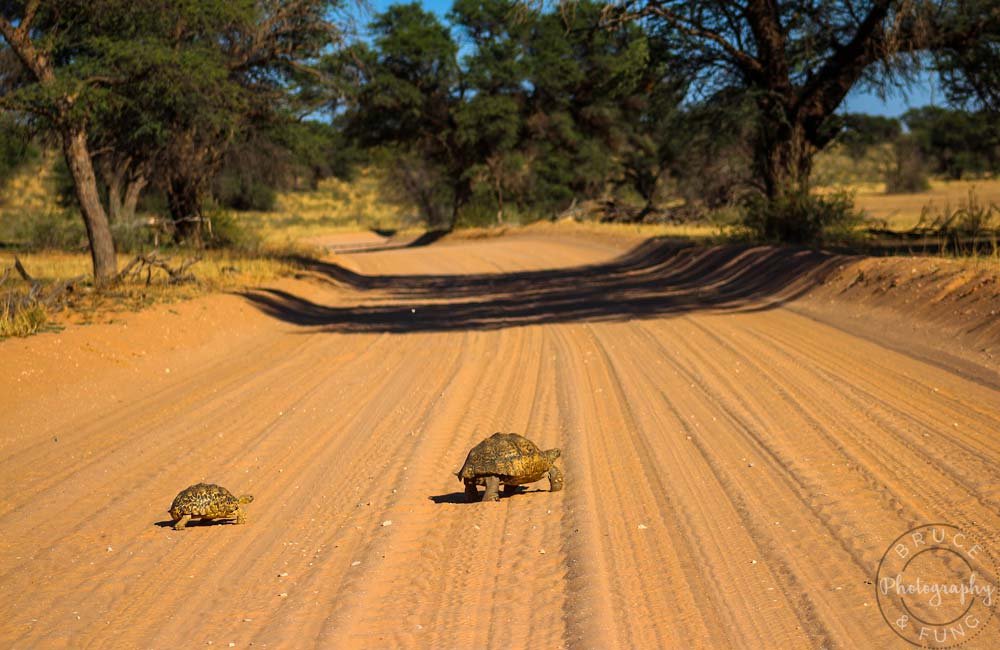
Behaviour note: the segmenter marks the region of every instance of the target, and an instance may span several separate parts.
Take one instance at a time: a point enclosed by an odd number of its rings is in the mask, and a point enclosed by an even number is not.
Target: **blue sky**
[[[943,94],[934,79],[930,75],[925,75],[907,88],[905,92],[895,92],[890,94],[883,100],[874,93],[861,90],[856,90],[849,95],[841,107],[841,111],[867,113],[892,116],[899,116],[911,108],[924,106],[930,104],[944,104]],[[453,0],[423,0],[422,5],[442,16],[451,8]],[[400,0],[368,0],[373,12],[379,12]],[[363,25],[369,21],[369,17],[360,21]]]

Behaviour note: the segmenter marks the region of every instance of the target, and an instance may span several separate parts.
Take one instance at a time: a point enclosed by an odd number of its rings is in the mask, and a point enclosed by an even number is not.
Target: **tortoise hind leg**
[[[175,520],[172,527],[176,530],[180,530],[184,529],[186,525],[191,519],[191,515],[186,514]]]
[[[469,480],[465,480],[465,493],[467,501],[471,502],[480,501],[480,496],[478,490],[474,481]]]
[[[503,486],[502,493],[504,497],[509,497],[522,491],[522,486],[518,485],[506,484],[506,482]]]
[[[498,477],[494,476],[487,476],[485,479],[486,485],[486,489],[482,499],[484,502],[489,501],[499,501],[499,492],[500,482]]]
[[[564,486],[564,478],[560,469],[553,464],[548,473],[548,476],[550,484],[550,491],[554,492],[562,490]]]

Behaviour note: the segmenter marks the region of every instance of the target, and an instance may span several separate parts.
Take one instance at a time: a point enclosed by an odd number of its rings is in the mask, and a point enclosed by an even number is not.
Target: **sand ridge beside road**
[[[935,520],[973,530],[1000,555],[1000,392],[985,383],[794,311],[797,286],[767,273],[781,259],[724,250],[671,251],[539,236],[445,242],[426,247],[337,255],[302,278],[242,296],[216,296],[135,315],[118,322],[0,343],[2,431],[0,435],[0,646],[17,648],[82,647],[361,647],[907,647],[880,618],[871,581],[886,546],[906,529]],[[495,431],[518,431],[545,448],[561,446],[566,490],[548,494],[545,480],[496,504],[466,504],[455,474],[470,446]],[[166,509],[178,490],[204,479],[255,496],[247,524],[166,528]],[[969,647],[1000,647],[1000,623],[994,621]]]

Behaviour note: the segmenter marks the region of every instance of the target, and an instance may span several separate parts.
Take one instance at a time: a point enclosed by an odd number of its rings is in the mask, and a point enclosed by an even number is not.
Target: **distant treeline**
[[[928,173],[951,179],[957,179],[997,174],[1000,170],[1000,118],[985,111],[972,111],[928,106],[909,110],[899,118],[858,114],[847,114],[837,118],[833,125],[840,130],[836,139],[843,144],[852,157],[859,159],[867,155],[872,146],[888,144],[910,147],[910,155],[918,155]]]

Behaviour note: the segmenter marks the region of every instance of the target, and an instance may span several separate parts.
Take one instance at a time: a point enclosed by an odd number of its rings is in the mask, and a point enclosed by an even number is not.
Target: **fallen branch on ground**
[[[24,309],[36,303],[48,309],[58,306],[65,294],[70,293],[75,289],[75,285],[84,279],[84,275],[59,281],[50,285],[46,285],[29,274],[20,259],[15,256],[13,265],[4,270],[0,278],[1,285],[9,278],[12,271],[16,271],[21,278],[30,285],[27,293],[21,294],[12,291],[7,294],[5,302],[8,309]]]
[[[125,266],[115,279],[116,284],[130,276],[137,277],[146,271],[146,285],[152,284],[152,273],[154,269],[159,269],[167,273],[169,284],[177,284],[196,281],[196,277],[188,271],[192,266],[200,261],[202,257],[198,256],[182,261],[177,267],[171,267],[169,263],[172,258],[160,256],[158,252],[147,254],[139,254]]]

